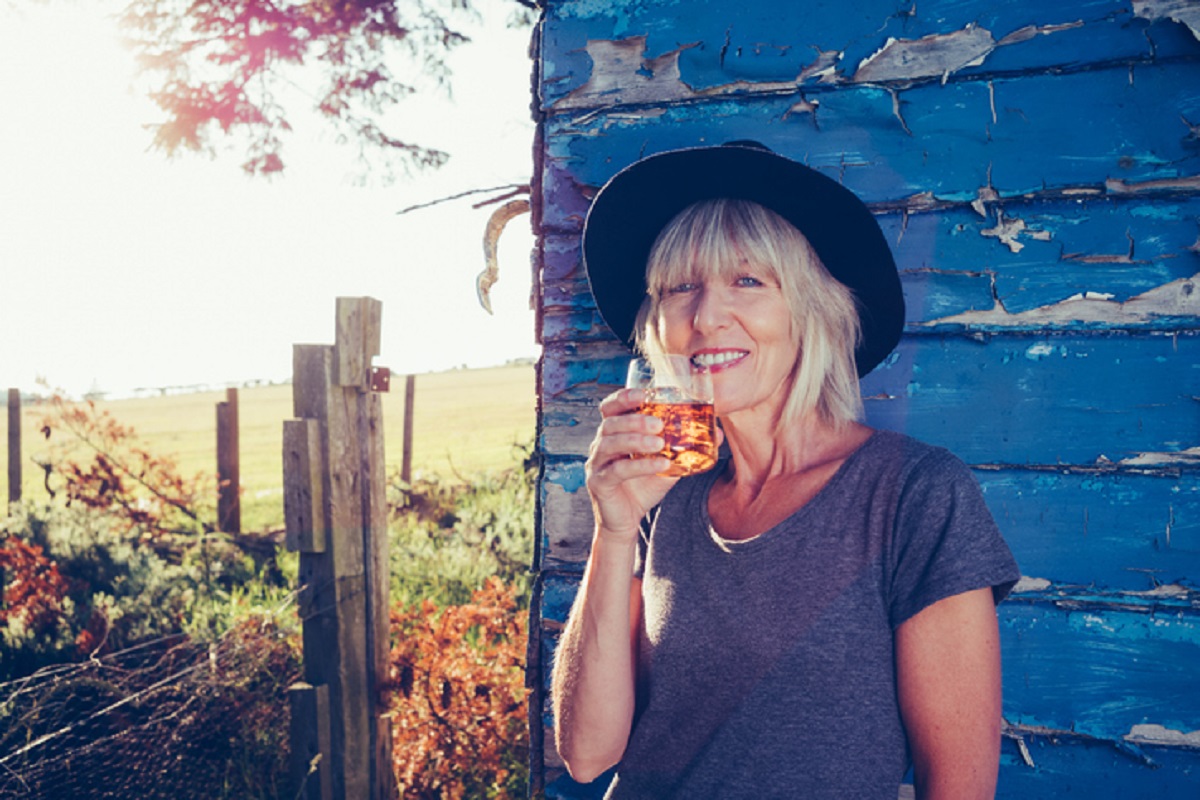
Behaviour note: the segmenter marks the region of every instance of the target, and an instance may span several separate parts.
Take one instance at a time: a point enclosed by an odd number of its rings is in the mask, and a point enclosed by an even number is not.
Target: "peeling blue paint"
[[[550,483],[558,486],[568,493],[574,493],[583,489],[586,479],[586,475],[582,464],[576,463],[554,464],[546,469],[543,478],[544,483]]]
[[[1151,58],[1155,48],[1178,47],[1172,35],[1179,26],[1135,20],[1128,3],[1061,0],[1035,14],[1024,4],[935,0],[914,5],[906,0],[869,0],[849,6],[835,2],[806,2],[803,20],[781,27],[778,9],[773,4],[740,5],[733,20],[721,12],[729,6],[720,0],[694,0],[688,4],[687,38],[681,35],[679,20],[668,10],[653,15],[630,3],[571,3],[550,5],[551,29],[557,38],[554,64],[564,55],[580,52],[589,39],[616,39],[635,34],[648,36],[646,58],[658,58],[678,48],[683,41],[700,43],[682,54],[679,64],[682,80],[697,90],[717,88],[735,80],[775,82],[794,80],[819,51],[839,53],[838,73],[844,78],[890,39],[913,40],[965,29],[969,24],[990,32],[997,44],[1004,41],[977,66],[963,66],[957,74],[974,75],[1021,70],[1077,67],[1098,50],[1123,61]],[[581,85],[590,70],[578,67],[572,81],[555,89],[564,94]],[[1057,32],[1013,37],[1019,31],[1032,27],[1063,28]],[[631,13],[640,17],[638,26],[631,26]]]
[[[1006,737],[1003,743],[1000,777],[996,796],[997,800],[1027,800],[1031,798],[1079,798],[1083,800],[1103,798],[1186,798],[1195,795],[1196,779],[1196,755],[1183,749],[1160,747],[1141,747],[1136,751],[1126,748],[1123,741],[1095,739],[1067,731],[1022,732],[1022,752],[1014,737]]]
[[[551,135],[569,148],[572,174],[580,184],[599,186],[619,167],[644,154],[651,128],[657,131],[654,150],[751,137],[837,177],[870,202],[892,201],[928,191],[943,201],[970,203],[980,187],[993,186],[1001,197],[1013,197],[1057,187],[1102,186],[1106,180],[1147,181],[1200,173],[1200,151],[1187,145],[1180,109],[1200,107],[1200,62],[1196,63],[1193,80],[1182,80],[1178,70],[1150,65],[1138,68],[1131,86],[1129,70],[1116,68],[1069,75],[914,87],[899,94],[904,106],[898,118],[890,91],[873,87],[852,87],[821,97],[817,126],[789,124],[786,119],[795,97],[751,96],[734,103],[668,106],[653,116],[632,115],[613,128],[602,118],[553,117],[546,122]],[[1077,107],[1109,107],[1118,98],[1125,113],[1106,124],[1079,129]],[[1070,155],[1059,155],[1064,140],[1074,141]],[[1142,143],[1135,151],[1127,147],[1130,140]],[[1038,158],[1021,157],[1028,152],[1040,153]],[[1045,81],[1044,88],[1028,84]]]
[[[1023,603],[1018,599],[1001,607],[1002,647],[1006,674],[1004,716],[1009,723],[1070,731],[1109,740],[1121,740],[1136,724],[1153,723],[1184,731],[1200,729],[1195,703],[1200,687],[1200,674],[1194,667],[1200,660],[1200,626],[1194,609],[1172,609],[1138,612],[1100,603],[1090,604],[1080,611],[1036,601]]]
[[[940,272],[995,280],[994,293],[1008,311],[1017,313],[1063,300],[1084,291],[1104,293],[1119,301],[1200,272],[1200,254],[1192,250],[1200,230],[1200,198],[1190,198],[1168,203],[1142,198],[1063,199],[1003,205],[1005,216],[1026,221],[1030,227],[1051,232],[1049,240],[1020,239],[1024,246],[1017,253],[979,232],[995,223],[995,211],[986,205],[987,216],[968,206],[907,215],[888,213],[879,218],[905,277],[910,321],[929,320],[981,305],[975,287],[962,283],[972,293],[956,299],[950,283],[936,296],[939,304],[927,306],[913,291],[914,271],[935,268]],[[988,292],[988,306],[992,298],[986,282],[979,290]]]
[[[1072,355],[1035,360],[999,357],[1009,347],[1022,354],[1038,343],[1025,337],[993,337],[989,344],[949,337],[915,337],[901,343],[896,362],[879,367],[862,381],[869,423],[897,430],[947,447],[972,463],[1095,465],[1103,460],[1115,462],[1142,452],[1172,451],[1181,431],[1190,431],[1200,439],[1200,405],[1190,398],[1200,395],[1200,387],[1195,383],[1166,394],[1161,387],[1177,386],[1186,367],[1200,361],[1200,336],[1063,336],[1046,342],[1056,353]],[[911,381],[913,365],[921,364],[921,382]],[[876,399],[883,397],[906,397],[906,402]]]

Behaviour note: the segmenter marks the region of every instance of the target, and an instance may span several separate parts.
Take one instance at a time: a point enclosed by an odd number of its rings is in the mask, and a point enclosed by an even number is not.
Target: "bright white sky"
[[[151,102],[134,91],[135,65],[108,13],[121,7],[120,0],[0,3],[0,386],[36,390],[38,378],[76,395],[95,388],[122,395],[140,388],[288,379],[293,343],[332,343],[335,297],[369,295],[383,302],[383,345],[376,363],[400,374],[460,366],[486,366],[536,354],[533,313],[528,308],[531,239],[528,215],[513,219],[500,241],[500,281],[492,290],[493,317],[475,299],[475,277],[483,268],[482,234],[491,209],[471,210],[476,197],[398,216],[401,208],[473,189],[530,181],[531,149],[529,31],[505,29],[503,9],[453,57],[454,100],[409,99],[399,105],[389,133],[451,152],[450,164],[387,187],[355,185],[355,149],[334,144],[334,131],[312,115],[292,113],[298,135],[285,145],[286,172],[272,181],[242,176],[240,147],[214,159],[189,153],[172,161],[149,147],[151,133],[142,126],[161,117]]]

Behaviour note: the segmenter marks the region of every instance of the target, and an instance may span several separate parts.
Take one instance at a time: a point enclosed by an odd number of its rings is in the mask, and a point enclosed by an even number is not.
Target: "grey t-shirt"
[[[637,572],[643,579],[644,620],[639,657],[638,709],[631,737],[608,798],[755,798],[895,799],[909,760],[896,692],[893,633],[898,625],[935,601],[972,589],[993,587],[998,602],[1020,576],[1015,561],[998,531],[969,469],[949,452],[894,433],[878,431],[848,459],[820,493],[786,521],[748,541],[727,541],[715,533],[707,513],[707,495],[721,469],[680,481],[662,502],[638,557]]]

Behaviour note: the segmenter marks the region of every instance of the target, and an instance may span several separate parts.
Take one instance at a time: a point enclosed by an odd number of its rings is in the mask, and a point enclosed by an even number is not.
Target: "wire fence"
[[[300,676],[300,659],[293,632],[279,614],[248,616],[215,642],[207,643],[182,635],[165,637],[120,652],[76,664],[47,667],[27,677],[0,684],[0,798],[31,798],[87,800],[94,798],[206,798],[280,798],[287,792],[288,687]]]

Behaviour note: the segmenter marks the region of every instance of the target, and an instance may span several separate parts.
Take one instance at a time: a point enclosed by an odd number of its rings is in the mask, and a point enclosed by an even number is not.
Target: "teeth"
[[[704,367],[711,367],[739,359],[746,355],[746,351],[725,351],[717,353],[707,353],[694,355],[692,360],[697,366]]]

